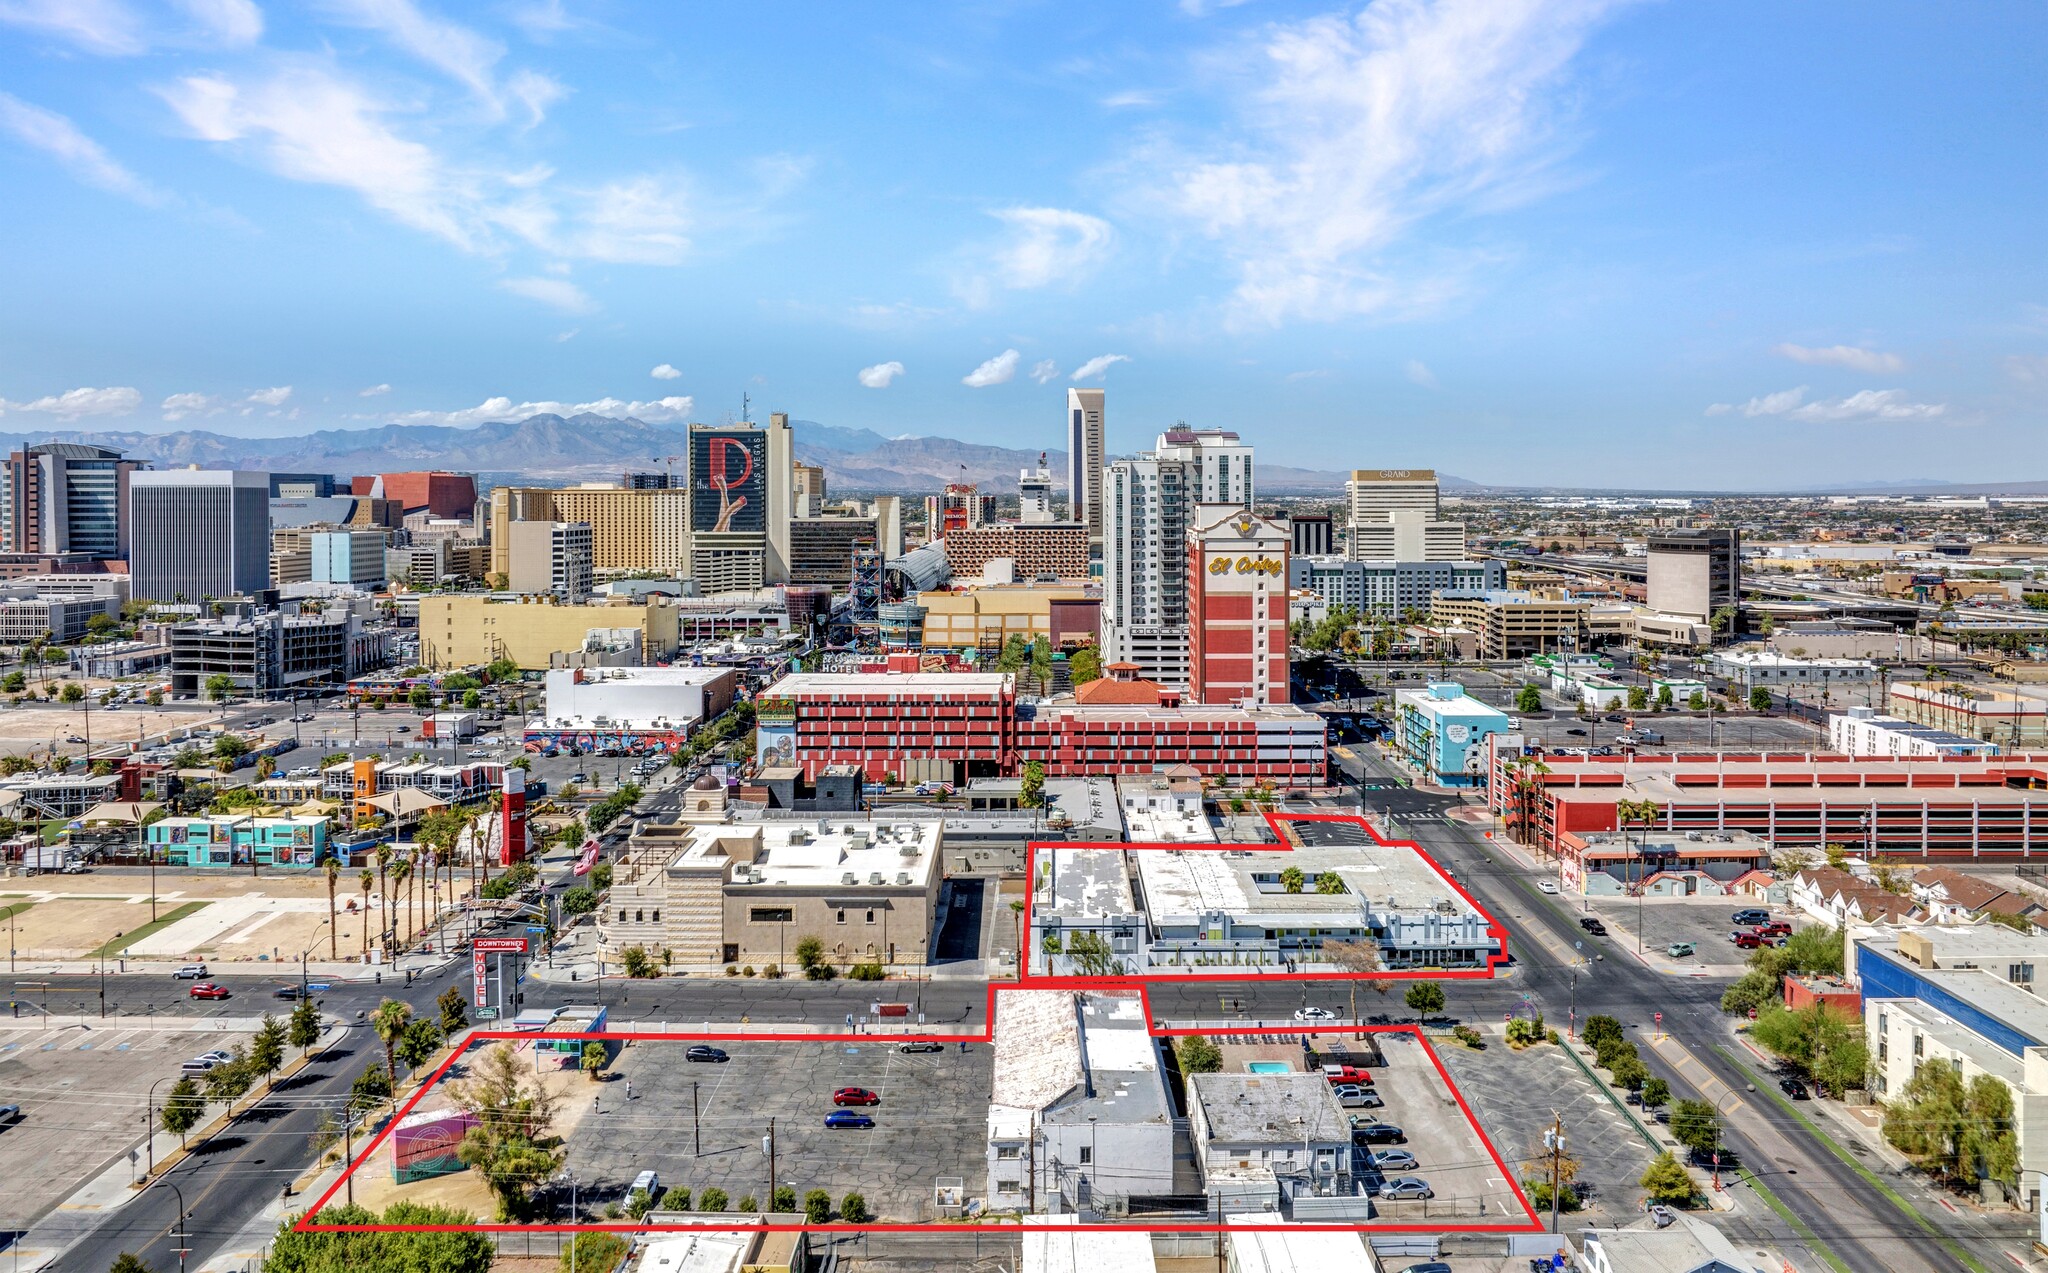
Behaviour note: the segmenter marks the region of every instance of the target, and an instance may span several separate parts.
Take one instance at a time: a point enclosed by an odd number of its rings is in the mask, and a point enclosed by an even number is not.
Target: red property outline
[[[1413,1034],[1475,1136],[1522,1208],[1523,1221],[1490,1223],[1339,1224],[1289,1223],[1286,1229],[1360,1233],[1539,1233],[1546,1227],[1419,1025],[1365,1026],[1339,1023],[1235,1024],[1222,1028],[1163,1028],[1152,1015],[1145,982],[1359,979],[1367,975],[1306,973],[1103,978],[1041,977],[986,983],[985,1027],[972,1034],[733,1031],[608,1031],[544,1036],[557,1041],[569,1039],[644,1042],[891,1043],[922,1041],[992,1044],[998,991],[1102,989],[1137,994],[1152,1038],[1200,1035],[1282,1035]],[[311,1222],[383,1147],[398,1125],[459,1060],[478,1046],[501,1040],[532,1041],[543,1036],[534,1031],[475,1031],[429,1075],[292,1228],[301,1233],[386,1232],[606,1232],[630,1234],[681,1232],[799,1232],[821,1227],[834,1232],[1025,1232],[1021,1223],[955,1224],[924,1223],[737,1225],[728,1230],[700,1223],[659,1226],[647,1223],[590,1224],[344,1225]],[[1341,814],[1268,814],[1264,815],[1277,836],[1284,821],[1325,821],[1363,824],[1376,843],[1412,849],[1484,916],[1500,947],[1487,968],[1438,973],[1386,972],[1373,977],[1433,979],[1487,977],[1507,958],[1505,929],[1415,843],[1381,838],[1361,816]],[[1031,1229],[1049,1232],[1247,1232],[1246,1224],[1168,1222],[1143,1225],[1033,1224]],[[1038,848],[1075,847],[1072,842],[1034,843],[1027,847],[1027,873]],[[1027,886],[1024,934],[1029,934],[1029,891]],[[1292,851],[1282,835],[1274,851]],[[1187,845],[1119,846],[1127,848],[1192,847]]]
[[[1019,978],[1012,984],[1026,988],[1133,989],[1154,981],[1164,984],[1211,982],[1493,979],[1498,968],[1510,960],[1507,929],[1415,841],[1385,839],[1362,815],[1267,812],[1263,816],[1279,842],[1273,845],[1250,845],[1232,842],[1167,842],[1140,844],[1113,842],[1032,842],[1028,844]],[[1280,828],[1290,822],[1345,823],[1362,827],[1376,846],[1410,850],[1453,891],[1484,918],[1496,945],[1484,968],[1450,970],[1408,969],[1362,973],[1340,972],[1268,972],[1241,970],[1233,972],[1142,973],[1097,977],[1030,972],[1034,943],[1030,938],[1037,855],[1040,850],[1111,849],[1130,850],[1235,851],[1294,852],[1294,848]]]

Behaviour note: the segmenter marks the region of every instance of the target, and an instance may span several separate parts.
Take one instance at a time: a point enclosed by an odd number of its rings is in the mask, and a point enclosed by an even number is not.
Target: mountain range
[[[24,445],[55,441],[87,443],[116,449],[161,468],[183,466],[351,475],[424,469],[473,472],[489,484],[614,480],[627,471],[665,471],[679,465],[688,441],[684,427],[586,413],[571,417],[547,414],[471,427],[391,425],[359,430],[324,430],[294,437],[248,438],[203,431],[78,431],[0,434],[0,444],[12,451]],[[1038,467],[1042,452],[969,443],[942,437],[886,437],[879,433],[800,420],[791,422],[797,459],[826,468],[829,487],[843,492],[931,492],[950,482],[973,482],[986,492],[1015,493],[1020,470]],[[1340,493],[1347,473],[1259,464],[1259,489],[1279,493]],[[1056,486],[1065,486],[1066,452],[1051,449],[1042,453]],[[1445,486],[1472,484],[1446,477]]]

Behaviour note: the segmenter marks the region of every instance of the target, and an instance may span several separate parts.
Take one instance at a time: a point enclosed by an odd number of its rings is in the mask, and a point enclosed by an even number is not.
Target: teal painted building
[[[328,856],[328,818],[311,816],[210,815],[166,818],[145,827],[145,844],[163,865],[229,868],[248,865],[311,868]]]

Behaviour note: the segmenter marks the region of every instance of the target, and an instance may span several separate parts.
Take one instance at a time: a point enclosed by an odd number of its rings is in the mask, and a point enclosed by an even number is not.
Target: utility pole
[[[764,1210],[773,1211],[776,1183],[776,1132],[775,1119],[771,1116],[766,1143],[769,1170],[768,1177],[767,1205]]]
[[[692,1086],[693,1131],[694,1151],[694,1156],[701,1157],[701,1122],[698,1099],[699,1093],[699,1085],[698,1081],[693,1081]]]
[[[1036,1214],[1036,1129],[1035,1116],[1027,1122],[1027,1205],[1029,1213]]]
[[[1554,1110],[1552,1127],[1545,1132],[1546,1147],[1550,1153],[1550,1176],[1551,1198],[1550,1233],[1558,1233],[1560,1202],[1560,1170],[1564,1139],[1560,1117]]]

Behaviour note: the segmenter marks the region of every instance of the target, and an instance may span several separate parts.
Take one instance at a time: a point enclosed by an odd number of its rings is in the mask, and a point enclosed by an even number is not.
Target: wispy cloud
[[[391,385],[387,383],[381,383],[375,386],[371,386],[359,391],[358,397],[367,398],[386,395],[391,391]]]
[[[1405,376],[1411,382],[1419,386],[1430,389],[1438,389],[1438,380],[1430,368],[1418,359],[1409,359],[1405,365]]]
[[[280,386],[251,392],[248,396],[248,402],[252,404],[273,407],[280,407],[291,398],[293,390],[291,386]]]
[[[2027,356],[2023,355],[2011,355],[2004,360],[2004,365],[2009,375],[2014,379],[2024,383],[2048,382],[2048,355]]]
[[[1006,227],[999,241],[969,250],[978,261],[956,279],[953,291],[971,306],[987,305],[996,289],[1028,290],[1075,283],[1088,275],[1106,256],[1115,236],[1109,222],[1079,211],[1049,207],[1011,207],[989,213]]]
[[[888,361],[863,368],[857,374],[859,384],[872,389],[887,389],[894,379],[902,375],[905,369],[901,361]]]
[[[278,386],[250,391],[239,397],[232,395],[213,395],[196,392],[175,393],[166,397],[160,405],[163,419],[173,422],[199,415],[218,415],[234,409],[243,415],[251,415],[259,409],[266,409],[268,415],[277,415],[294,394],[292,386]],[[373,390],[364,390],[361,396],[372,396],[375,392],[388,391],[389,385]],[[291,414],[295,418],[298,411],[295,407]]]
[[[551,104],[566,94],[564,87],[547,75],[528,69],[517,70],[501,86],[495,69],[506,53],[502,45],[478,31],[429,11],[411,0],[329,0],[328,7],[339,20],[378,32],[399,49],[461,85],[494,116],[502,119],[515,101],[528,111],[528,127],[540,121]]]
[[[0,397],[0,416],[12,412],[41,413],[67,420],[90,416],[110,416],[131,414],[141,405],[142,396],[137,389],[131,387],[80,388],[27,401],[11,401]]]
[[[90,53],[111,56],[132,56],[146,51],[147,43],[140,18],[120,0],[0,0],[0,22],[60,39]]]
[[[261,38],[265,25],[262,10],[251,0],[176,0],[177,6],[186,12],[216,44],[227,47],[242,47],[255,44]]]
[[[110,157],[98,143],[83,133],[70,119],[0,91],[0,128],[27,146],[50,155],[77,180],[146,205],[163,203],[163,194]]]
[[[982,363],[961,379],[962,383],[973,388],[989,387],[1006,383],[1014,377],[1021,355],[1015,348],[1006,350]]]
[[[1899,355],[1852,346],[1808,347],[1790,343],[1780,343],[1773,351],[1781,356],[1805,365],[1833,366],[1870,374],[1894,374],[1905,370],[1905,360]]]
[[[1139,155],[1140,169],[1154,173],[1150,200],[1216,242],[1237,273],[1233,318],[1251,324],[1338,317],[1400,308],[1441,283],[1397,283],[1385,256],[1423,219],[1446,212],[1489,210],[1521,197],[1559,150],[1557,120],[1566,110],[1568,71],[1592,28],[1624,0],[1381,0],[1350,15],[1324,16],[1267,28],[1251,83],[1230,90],[1244,107],[1224,143],[1191,152],[1157,146]]]
[[[1158,100],[1155,94],[1144,90],[1124,90],[1102,98],[1100,104],[1107,109],[1122,109],[1156,106]]]
[[[551,277],[527,276],[502,279],[498,285],[505,290],[550,306],[565,313],[586,314],[596,310],[596,304],[580,287],[566,279]]]
[[[1131,361],[1130,356],[1118,354],[1104,354],[1090,359],[1075,370],[1070,378],[1074,382],[1101,378],[1111,365]]]
[[[1798,387],[1753,398],[1742,404],[1715,404],[1705,409],[1708,416],[1780,417],[1794,421],[1816,423],[1925,421],[1940,418],[1948,412],[1948,405],[1913,402],[1899,389],[1863,390],[1840,399],[1806,401],[1807,386]]]
[[[674,380],[680,378],[682,374],[679,369],[668,363],[662,363],[653,368],[650,373],[651,377],[664,380]]]
[[[552,414],[568,417],[588,413],[614,417],[634,417],[649,423],[678,423],[688,421],[694,400],[687,396],[670,396],[651,401],[631,401],[608,397],[588,402],[527,401],[515,403],[508,397],[497,395],[474,407],[442,412],[423,410],[395,413],[386,417],[387,422],[402,425],[435,425],[455,427],[473,427],[484,423],[522,420],[536,414]]]
[[[1030,378],[1037,384],[1044,385],[1059,377],[1059,372],[1056,362],[1051,359],[1043,359],[1034,363],[1029,373]]]

